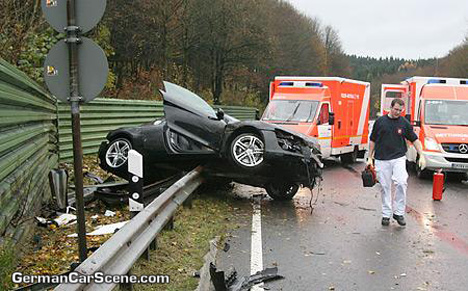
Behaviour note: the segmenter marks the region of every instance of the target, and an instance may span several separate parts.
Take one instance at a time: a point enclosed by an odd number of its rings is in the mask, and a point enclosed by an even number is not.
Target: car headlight
[[[278,142],[282,149],[285,150],[291,150],[293,149],[293,145],[291,141],[287,139],[279,138],[278,137]]]
[[[288,133],[281,131],[277,130],[276,133],[279,146],[284,150],[288,151],[297,152],[301,152],[300,140],[299,140],[294,136]]]
[[[439,145],[435,139],[430,137],[426,137],[424,140],[424,146],[426,150],[435,151],[439,151]]]

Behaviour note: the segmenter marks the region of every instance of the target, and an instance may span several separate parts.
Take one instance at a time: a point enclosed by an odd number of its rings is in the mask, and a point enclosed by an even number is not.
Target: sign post
[[[107,59],[102,49],[89,39],[81,37],[81,33],[85,33],[94,27],[100,20],[104,12],[106,4],[106,0],[42,0],[41,6],[48,22],[59,32],[66,32],[65,40],[60,41],[52,48],[47,57],[44,66],[44,78],[49,89],[59,100],[70,103],[72,124],[74,166],[76,199],[78,243],[80,263],[87,259],[85,215],[83,192],[83,156],[81,140],[80,109],[80,104],[94,99],[103,89],[107,79],[108,71]]]
[[[79,253],[80,263],[87,259],[86,232],[84,206],[83,183],[83,175],[82,171],[83,163],[81,140],[80,113],[80,104],[81,98],[79,92],[78,67],[78,50],[77,45],[80,40],[78,34],[80,29],[76,26],[75,13],[75,0],[68,0],[67,11],[68,27],[66,28],[67,36],[66,42],[68,43],[69,51],[70,81],[70,94],[73,141],[73,148],[74,164],[75,182],[78,234]]]

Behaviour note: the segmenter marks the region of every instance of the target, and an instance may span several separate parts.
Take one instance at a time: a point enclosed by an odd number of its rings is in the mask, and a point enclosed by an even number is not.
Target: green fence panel
[[[0,236],[19,240],[28,233],[29,225],[25,222],[30,222],[43,203],[48,202],[51,198],[47,175],[50,169],[57,166],[58,160],[58,146],[57,111],[56,100],[37,84],[13,66],[0,59]]]

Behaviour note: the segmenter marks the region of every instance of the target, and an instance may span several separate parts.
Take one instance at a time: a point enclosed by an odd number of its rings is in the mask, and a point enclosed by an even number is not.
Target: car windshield
[[[262,120],[269,121],[301,122],[311,122],[315,115],[318,105],[319,101],[292,100],[272,100],[269,104],[265,111]]]
[[[426,124],[449,125],[461,125],[468,126],[468,101],[459,101],[433,100],[427,100],[425,103],[425,109],[424,120]]]
[[[199,113],[212,117],[216,118],[216,114],[213,108],[205,101],[200,97],[194,93],[184,88],[169,82],[164,82],[164,85],[166,93],[163,97],[168,101],[184,108],[195,110]]]

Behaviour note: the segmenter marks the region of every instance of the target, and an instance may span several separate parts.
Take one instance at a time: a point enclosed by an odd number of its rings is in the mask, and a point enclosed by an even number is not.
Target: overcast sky
[[[445,56],[452,48],[461,43],[468,34],[468,0],[322,0],[318,1],[308,0],[289,0],[299,11],[313,18],[318,18],[323,25],[331,25],[339,34],[344,49],[347,54],[354,54],[363,56],[382,57],[392,56],[410,59],[441,57]]]

